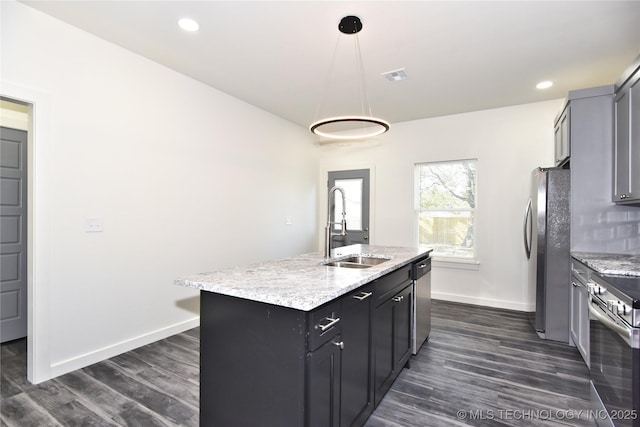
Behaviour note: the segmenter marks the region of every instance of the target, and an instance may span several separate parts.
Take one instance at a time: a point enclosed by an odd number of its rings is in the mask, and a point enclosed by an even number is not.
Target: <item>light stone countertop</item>
[[[352,245],[335,249],[333,258],[343,258],[349,255],[358,253],[381,257],[388,257],[392,259],[368,268],[350,268],[330,267],[322,264],[326,261],[320,252],[309,253],[287,258],[192,275],[181,279],[175,280],[174,284],[207,291],[291,308],[305,311],[309,311],[349,292],[373,280],[429,254],[433,250],[420,248],[365,245]]]
[[[640,276],[640,255],[616,254],[597,253],[587,252],[571,252],[571,256],[601,274],[611,275]]]

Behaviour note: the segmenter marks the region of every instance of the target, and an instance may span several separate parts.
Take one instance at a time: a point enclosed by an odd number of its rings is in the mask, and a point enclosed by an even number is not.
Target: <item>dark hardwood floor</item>
[[[588,419],[589,400],[588,371],[575,348],[538,339],[523,313],[437,301],[434,301],[432,338],[410,362],[410,369],[405,369],[367,423],[368,427],[401,426],[504,425],[508,426],[571,425],[593,425]],[[199,327],[37,385],[26,382],[26,340],[20,340],[2,345],[0,355],[1,385],[0,426],[26,427],[31,426],[198,426],[199,354]]]
[[[549,426],[568,425],[591,426],[596,424],[589,419],[590,412],[588,370],[575,347],[538,339],[524,313],[459,304],[434,301],[432,316],[432,331],[430,339],[410,362],[410,368],[403,371],[367,423],[366,427],[391,426],[440,426],[463,425]]]

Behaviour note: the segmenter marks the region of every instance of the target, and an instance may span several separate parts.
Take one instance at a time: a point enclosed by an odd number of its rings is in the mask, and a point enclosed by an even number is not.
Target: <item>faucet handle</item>
[[[341,233],[339,233],[343,236],[346,236],[347,234],[347,226],[346,219],[342,219],[341,224]]]

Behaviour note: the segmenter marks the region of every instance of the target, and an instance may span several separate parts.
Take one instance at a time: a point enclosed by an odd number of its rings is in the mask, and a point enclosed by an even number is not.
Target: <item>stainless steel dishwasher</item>
[[[429,257],[418,260],[414,263],[412,269],[412,277],[414,284],[413,319],[413,354],[417,354],[424,342],[428,340],[431,328],[431,259]]]

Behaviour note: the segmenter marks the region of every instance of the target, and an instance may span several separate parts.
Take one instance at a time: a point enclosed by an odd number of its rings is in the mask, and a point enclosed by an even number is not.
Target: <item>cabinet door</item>
[[[555,164],[558,165],[562,164],[570,155],[570,128],[569,124],[570,116],[570,108],[568,105],[567,107],[557,122],[554,131]]]
[[[307,355],[307,388],[307,426],[314,427],[339,427],[340,403],[341,361],[342,342],[340,335],[335,335],[333,339]]]
[[[640,202],[640,155],[640,72],[639,70],[619,92],[615,99],[615,149],[614,172],[614,194],[613,201],[620,203],[632,203],[636,204]]]
[[[373,316],[374,338],[374,388],[375,405],[377,406],[392,382],[393,371],[394,321],[394,310],[397,302],[390,299],[376,308]]]
[[[374,350],[375,360],[374,364],[375,404],[377,405],[393,382],[399,372],[410,358],[412,349],[412,335],[411,330],[413,285],[409,285],[374,310]]]
[[[395,303],[394,312],[394,371],[400,371],[409,359],[412,351],[412,325],[413,293],[413,286],[409,286],[392,299]]]
[[[630,197],[636,201],[640,201],[640,70],[636,74],[635,81],[632,82],[629,89],[629,179],[629,189]]]
[[[554,128],[554,156],[555,164],[557,165],[559,161],[561,154],[562,140],[562,136],[560,122],[558,122]]]
[[[579,337],[577,346],[588,368],[590,365],[590,340],[589,336],[590,330],[589,315],[589,311],[588,307],[589,303],[588,290],[584,287],[578,287],[578,303],[579,311],[578,309],[579,321]]]
[[[614,171],[614,202],[619,201],[624,201],[629,198],[629,193],[630,187],[629,183],[630,163],[629,140],[629,118],[629,91],[626,87],[616,96],[614,112],[615,116],[615,148]]]
[[[570,157],[570,152],[571,145],[570,124],[570,107],[568,107],[561,119],[561,127],[562,139],[560,159],[562,161]]]
[[[570,332],[571,338],[576,346],[577,347],[579,346],[580,334],[580,286],[578,281],[572,276],[572,285],[570,290],[571,294],[570,303]]]
[[[342,300],[342,338],[345,344],[342,353],[341,426],[346,427],[363,424],[373,410],[373,391],[371,362],[372,358],[371,312],[373,297],[372,287],[366,287],[348,296]]]
[[[580,282],[572,275],[570,314],[570,331],[571,337],[587,366],[589,366],[589,328],[588,293],[586,287],[580,284]]]

